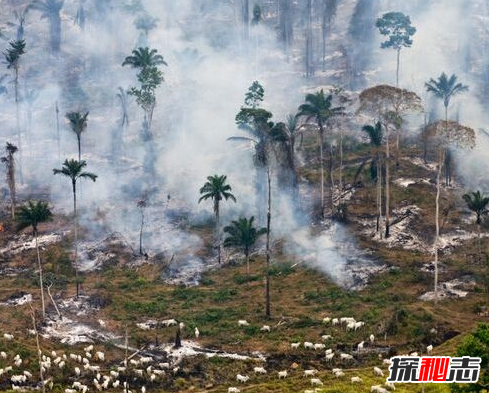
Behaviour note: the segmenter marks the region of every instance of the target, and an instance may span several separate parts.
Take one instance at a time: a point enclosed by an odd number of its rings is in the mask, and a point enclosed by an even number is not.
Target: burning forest
[[[489,119],[484,109],[489,102],[489,1],[263,0],[0,0],[0,383],[0,391],[87,392],[308,392],[485,392],[489,385],[489,184],[488,167]],[[477,357],[480,361],[480,375],[470,383],[394,383],[388,378],[398,356]]]

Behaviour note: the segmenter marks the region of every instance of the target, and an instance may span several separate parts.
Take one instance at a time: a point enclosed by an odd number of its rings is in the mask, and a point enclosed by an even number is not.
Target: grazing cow
[[[359,329],[360,328],[362,328],[365,324],[366,323],[359,321],[361,322],[356,322],[354,325],[354,329],[355,331]]]
[[[322,386],[324,385],[322,381],[318,378],[311,378],[310,383],[311,381],[311,385],[315,385]]]
[[[249,376],[245,376],[240,374],[237,374],[236,378],[238,382],[245,383],[249,380]]]
[[[384,376],[383,372],[380,368],[376,367],[375,366],[373,370],[375,375],[378,376]]]
[[[318,370],[314,369],[310,369],[308,370],[304,370],[304,377],[308,377],[316,375],[318,372]]]
[[[258,374],[267,374],[267,371],[262,367],[254,367],[254,372]]]
[[[177,325],[177,321],[174,319],[170,319],[168,320],[162,321],[162,324],[166,326],[166,327],[175,326]]]

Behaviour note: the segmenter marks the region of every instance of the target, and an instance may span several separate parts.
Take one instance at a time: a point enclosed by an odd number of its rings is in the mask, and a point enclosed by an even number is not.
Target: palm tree
[[[16,109],[16,125],[18,140],[18,147],[21,148],[21,134],[20,125],[19,102],[19,76],[20,60],[22,55],[25,54],[25,48],[26,44],[24,40],[17,40],[10,42],[10,46],[4,54],[7,65],[7,68],[13,70],[14,76],[15,101]]]
[[[75,253],[74,264],[76,280],[76,295],[78,299],[79,293],[78,266],[78,233],[77,210],[77,199],[76,184],[78,179],[83,179],[87,178],[95,182],[98,176],[92,173],[82,171],[87,165],[86,161],[78,161],[73,159],[65,160],[61,169],[53,169],[53,175],[60,174],[69,178],[72,183],[74,215],[74,223],[75,245]]]
[[[236,221],[232,221],[231,225],[224,227],[224,232],[228,234],[228,236],[224,241],[224,247],[234,247],[241,248],[245,255],[247,267],[247,274],[250,275],[250,265],[249,256],[252,249],[259,237],[267,232],[266,228],[257,229],[253,226],[254,218],[253,216],[249,219],[245,218],[240,218]]]
[[[231,192],[232,189],[230,185],[226,183],[228,176],[220,175],[207,176],[207,181],[199,191],[202,196],[199,199],[199,203],[203,200],[211,199],[213,202],[213,208],[216,219],[216,233],[218,252],[218,262],[221,263],[221,246],[220,223],[220,201],[230,199],[236,203],[236,199]]]
[[[376,194],[377,192],[376,200],[378,212],[377,218],[376,229],[377,233],[381,232],[380,226],[382,214],[382,169],[380,155],[379,150],[382,145],[383,138],[382,125],[379,121],[374,125],[364,125],[361,130],[366,133],[369,139],[369,143],[373,148],[375,150],[375,154],[371,161],[370,174],[372,180],[376,180]]]
[[[11,216],[13,220],[15,218],[16,200],[16,193],[15,170],[15,163],[14,154],[19,150],[16,146],[8,142],[6,144],[6,156],[1,158],[1,160],[6,166],[7,178],[7,182],[9,186],[10,195],[11,203]]]
[[[60,51],[61,33],[61,23],[60,12],[64,4],[64,0],[36,0],[32,3],[31,8],[40,12],[41,12],[41,19],[48,19],[50,27],[50,45],[52,53],[56,53]]]
[[[78,161],[81,161],[81,137],[82,133],[86,130],[87,126],[87,121],[89,113],[88,111],[83,114],[79,112],[66,112],[66,117],[69,121],[70,127],[72,131],[76,134],[78,146]]]
[[[151,49],[148,47],[140,47],[137,49],[132,51],[132,55],[125,58],[124,63],[123,61],[122,66],[130,65],[132,68],[145,69],[159,65],[168,65],[164,60],[163,56],[159,55],[157,49]]]
[[[469,209],[476,214],[476,223],[478,230],[478,251],[479,263],[481,260],[481,246],[480,241],[481,233],[482,216],[487,213],[487,207],[489,203],[489,197],[484,196],[484,194],[479,191],[471,192],[463,195],[463,199],[464,199]]]
[[[432,78],[425,84],[427,91],[433,93],[434,96],[442,100],[445,110],[445,121],[448,125],[448,108],[452,97],[462,93],[468,91],[468,86],[464,85],[461,83],[457,83],[457,76],[453,73],[449,78],[443,71],[436,81]],[[448,150],[445,158],[446,174],[446,184],[450,186],[451,178],[451,167],[450,169],[451,156]]]
[[[306,94],[305,103],[299,106],[297,117],[305,117],[307,122],[314,118],[317,124],[319,133],[318,136],[320,151],[321,179],[321,213],[324,218],[324,155],[323,151],[325,128],[325,124],[334,116],[342,114],[344,109],[343,107],[333,107],[332,102],[333,96],[330,94],[326,96],[322,88],[320,91],[314,94]],[[331,193],[333,193],[333,184],[331,184]],[[332,205],[332,210],[335,208]],[[332,161],[332,156],[330,158]]]
[[[154,173],[154,147],[152,143],[153,138],[152,131],[152,120],[154,111],[156,104],[156,96],[155,92],[164,80],[163,73],[158,67],[160,65],[167,65],[162,56],[158,54],[156,49],[150,49],[147,47],[141,47],[132,51],[132,55],[125,58],[122,66],[128,65],[139,70],[137,77],[141,87],[131,87],[127,94],[134,96],[138,105],[144,110],[143,130],[143,137],[145,142],[150,142],[146,144],[147,155],[146,153],[144,168]]]
[[[19,231],[28,227],[32,227],[33,235],[35,242],[39,273],[43,320],[45,317],[45,306],[43,286],[43,274],[38,243],[38,225],[51,219],[52,215],[47,202],[39,201],[30,201],[18,209],[16,217]]]

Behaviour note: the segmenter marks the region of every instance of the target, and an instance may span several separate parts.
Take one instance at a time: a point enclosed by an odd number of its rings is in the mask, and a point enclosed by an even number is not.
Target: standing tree
[[[293,18],[294,14],[292,8],[293,0],[278,0],[278,14],[279,34],[279,38],[283,45],[284,52],[288,59],[289,55],[289,51],[292,44],[293,38]]]
[[[81,161],[81,137],[82,133],[86,130],[89,112],[86,112],[83,114],[79,112],[69,112],[65,115],[69,122],[71,130],[75,133],[77,139],[78,149],[78,161]]]
[[[307,0],[307,16],[306,33],[306,37],[305,41],[306,45],[305,52],[305,65],[306,77],[314,76],[314,65],[313,42],[313,25],[312,6],[313,0]]]
[[[406,90],[387,85],[379,85],[363,90],[359,96],[360,104],[359,110],[375,117],[384,126],[385,132],[385,197],[386,201],[385,206],[385,237],[390,237],[390,138],[390,126],[394,126],[397,135],[399,135],[403,116],[410,112],[422,111],[421,99],[416,93]]]
[[[95,182],[98,176],[92,173],[82,171],[87,165],[86,161],[78,161],[73,159],[65,160],[61,169],[53,169],[53,174],[55,175],[60,174],[69,178],[72,184],[74,213],[74,237],[75,235],[74,243],[75,253],[74,264],[76,284],[76,296],[78,299],[79,293],[79,284],[80,284],[78,276],[78,234],[77,199],[76,183],[80,179],[85,179],[87,178]]]
[[[145,199],[140,199],[137,203],[137,207],[138,207],[140,211],[141,221],[140,225],[139,246],[139,255],[142,256],[143,254],[143,239],[144,219],[144,210],[147,206],[147,200]]]
[[[200,190],[201,197],[199,199],[199,203],[203,200],[211,199],[213,202],[213,208],[216,219],[216,226],[215,231],[218,254],[218,263],[221,264],[221,240],[220,217],[220,201],[230,199],[236,203],[236,199],[231,192],[232,189],[230,185],[226,183],[227,179],[227,176],[212,175],[207,177],[207,181]]]
[[[269,120],[273,117],[271,112],[259,107],[264,98],[264,89],[256,80],[245,95],[245,105],[240,110],[235,119],[236,123],[240,129],[246,132],[249,136],[234,136],[227,139],[231,141],[236,141],[251,142],[254,146],[254,155],[253,159],[256,170],[255,185],[257,196],[257,210],[260,216],[260,220],[264,219],[263,209],[266,204],[266,183],[267,169],[270,160],[271,140],[270,134],[277,125]]]
[[[382,165],[380,155],[380,150],[383,140],[382,124],[378,122],[374,125],[366,125],[362,127],[362,131],[366,133],[369,140],[369,144],[373,149],[372,159],[370,169],[370,176],[372,180],[376,181],[376,201],[378,214],[377,215],[376,231],[378,234],[381,230],[380,226],[382,217]]]
[[[64,4],[64,0],[36,0],[32,3],[31,8],[41,12],[41,19],[48,19],[50,28],[50,48],[53,53],[57,53],[60,51],[61,37],[61,23],[60,12]]]
[[[249,38],[249,0],[242,0],[243,12],[242,10],[243,22],[243,29],[244,39],[246,42]]]
[[[47,202],[39,201],[30,201],[18,209],[16,217],[18,224],[18,229],[21,230],[28,227],[32,227],[33,234],[37,256],[39,275],[41,298],[43,320],[45,317],[45,307],[43,283],[43,273],[38,242],[38,225],[51,219],[52,215]]]
[[[326,71],[326,41],[327,35],[331,32],[331,28],[337,11],[339,0],[322,0],[321,7],[321,22],[322,44],[322,71]]]
[[[267,232],[266,228],[258,229],[254,227],[254,218],[253,215],[250,219],[244,218],[240,218],[236,221],[232,221],[231,225],[224,227],[224,232],[228,234],[228,236],[224,241],[224,247],[236,247],[242,249],[245,256],[247,267],[247,274],[250,275],[250,253],[259,237]]]
[[[321,186],[321,215],[323,218],[325,213],[324,196],[324,154],[323,150],[324,146],[325,128],[326,123],[333,117],[343,113],[343,107],[333,107],[332,101],[333,97],[331,94],[326,96],[322,88],[320,91],[314,94],[307,94],[305,100],[307,102],[299,106],[297,117],[305,117],[307,121],[314,119],[318,127],[318,141],[320,153]],[[331,192],[333,195],[333,184],[331,184]],[[334,206],[332,206],[332,213],[334,209]],[[330,163],[330,167],[332,167],[332,163]],[[332,156],[330,158],[332,161]]]
[[[252,26],[255,25],[259,24],[262,20],[262,10],[259,4],[255,3],[253,7],[252,13],[253,17],[252,16],[251,24]]]
[[[8,142],[7,141],[5,151],[6,149],[6,156],[2,157],[1,160],[6,165],[7,182],[9,187],[11,203],[11,216],[13,220],[15,218],[16,200],[16,193],[15,170],[15,162],[14,155],[18,150],[16,146]]]
[[[268,191],[268,208],[267,212],[266,243],[266,270],[265,293],[265,316],[270,319],[271,316],[271,310],[270,287],[270,265],[271,251],[270,246],[271,224],[271,185],[270,168],[267,169]]]
[[[445,112],[445,121],[448,125],[448,108],[450,104],[451,98],[463,92],[468,91],[468,86],[464,85],[461,83],[457,83],[457,76],[453,73],[449,79],[444,72],[435,80],[432,78],[425,84],[427,91],[433,93],[433,95],[443,101]],[[451,182],[451,156],[450,151],[447,151],[445,161],[445,183],[449,186]]]
[[[396,81],[396,87],[399,87],[399,74],[400,52],[403,47],[410,47],[413,42],[411,38],[416,33],[416,28],[411,25],[410,17],[400,12],[388,12],[376,21],[376,26],[382,35],[388,37],[388,40],[381,43],[381,48],[391,48],[396,50],[397,54]]]
[[[484,194],[479,191],[463,194],[463,198],[467,205],[470,210],[475,213],[476,217],[476,223],[478,230],[478,257],[480,263],[482,259],[481,240],[481,232],[482,216],[487,213],[487,207],[489,203],[489,197],[484,196]]]
[[[60,157],[60,133],[59,114],[59,108],[57,100],[55,103],[56,127],[56,133],[58,160]]]
[[[24,40],[18,40],[10,42],[9,47],[4,54],[7,65],[7,68],[13,70],[14,84],[14,94],[16,109],[16,126],[18,141],[18,148],[21,149],[21,133],[20,124],[19,101],[19,78],[20,60],[22,55],[25,54],[25,48],[26,44]]]
[[[144,113],[143,132],[143,139],[146,144],[146,154],[144,167],[148,169],[150,173],[154,173],[154,147],[152,144],[153,139],[152,130],[152,122],[154,110],[156,103],[156,97],[155,92],[164,80],[162,71],[157,67],[160,65],[168,66],[162,56],[158,54],[156,49],[150,49],[147,47],[141,47],[136,50],[133,50],[132,55],[125,58],[122,66],[128,65],[139,70],[137,77],[141,87],[131,87],[127,94],[134,96],[138,105],[141,107]]]
[[[436,194],[435,205],[435,230],[434,253],[434,266],[435,270],[434,285],[435,301],[438,302],[438,257],[439,239],[440,225],[439,220],[440,198],[441,190],[440,183],[441,171],[447,150],[451,148],[472,149],[475,145],[475,131],[468,127],[463,126],[453,121],[438,121],[427,126],[427,134],[434,143],[437,148],[437,154],[438,158],[437,163]]]

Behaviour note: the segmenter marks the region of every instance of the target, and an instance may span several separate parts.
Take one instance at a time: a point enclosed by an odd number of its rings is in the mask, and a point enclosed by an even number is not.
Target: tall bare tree
[[[11,216],[13,220],[15,218],[16,200],[16,192],[15,169],[15,162],[14,155],[18,150],[16,146],[8,142],[7,141],[5,151],[6,149],[6,156],[2,157],[1,160],[6,166],[7,179],[8,187],[9,185],[10,196],[11,204],[10,202],[11,212]]]
[[[475,131],[469,127],[463,126],[456,122],[452,121],[445,121],[441,120],[429,125],[427,129],[427,133],[436,146],[437,152],[437,167],[436,188],[435,211],[435,239],[433,247],[434,249],[434,263],[435,271],[434,284],[435,302],[438,302],[438,267],[439,239],[440,227],[439,218],[441,186],[440,180],[443,163],[445,159],[446,152],[449,148],[472,149],[475,145]]]

